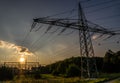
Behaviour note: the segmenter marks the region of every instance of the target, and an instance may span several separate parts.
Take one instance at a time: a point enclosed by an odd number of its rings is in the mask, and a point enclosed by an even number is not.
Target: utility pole
[[[97,75],[97,71],[96,62],[94,56],[94,51],[91,39],[91,37],[87,22],[86,18],[81,6],[80,2],[79,1],[78,16],[79,17],[78,24],[79,24],[82,26],[78,28],[80,28],[79,31],[79,37],[80,49],[81,63],[81,77],[88,77],[88,78],[92,77],[96,77]]]
[[[89,21],[87,21],[87,20],[84,13],[80,3],[79,1],[78,6],[78,19],[60,19],[47,17],[37,18],[33,19],[34,22],[33,23],[31,27],[30,33],[31,32],[33,28],[34,29],[36,25],[40,23],[49,25],[49,26],[45,32],[46,34],[52,27],[53,26],[57,26],[64,27],[64,28],[60,33],[60,34],[64,32],[68,28],[73,29],[79,31],[79,40],[80,48],[81,64],[81,78],[90,78],[97,77],[98,75],[97,67],[94,55],[94,51],[91,38],[91,33],[90,35],[91,31],[93,33],[98,33],[104,35],[109,35],[111,37],[116,35],[120,35],[120,33],[117,33],[114,31],[109,30],[103,27],[93,23]],[[94,25],[92,26],[88,25],[88,23]],[[72,21],[75,20],[74,22]]]

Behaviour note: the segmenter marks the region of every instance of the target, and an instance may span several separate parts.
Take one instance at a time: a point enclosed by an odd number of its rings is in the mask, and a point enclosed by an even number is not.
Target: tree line
[[[80,74],[81,61],[81,57],[72,57],[67,59],[66,59],[62,61],[59,61],[55,63],[45,66],[42,66],[37,69],[39,69],[41,73],[47,73],[55,75],[61,75],[71,77],[75,76],[79,76]],[[96,62],[98,72],[105,73],[116,73],[120,72],[120,51],[114,52],[110,50],[108,50],[105,54],[105,56],[103,57],[95,57],[93,58],[97,61]],[[85,59],[85,57],[82,58]],[[72,75],[69,75],[70,74]]]
[[[66,59],[62,61],[60,61],[44,66],[34,67],[30,69],[32,70],[24,72],[24,75],[28,76],[31,75],[36,79],[37,79],[41,78],[40,74],[52,74],[56,76],[72,77],[79,76],[80,76],[81,72],[80,74],[81,61],[81,57],[73,57]],[[98,72],[105,73],[120,73],[120,51],[114,52],[110,50],[108,50],[105,54],[105,56],[103,57],[94,57],[94,58],[96,61],[97,68]],[[16,68],[12,68],[3,66],[1,67],[0,68],[0,80],[10,80],[14,78],[14,76],[19,75],[20,71],[20,70]],[[85,57],[82,58],[85,59]],[[17,72],[14,72],[15,71]]]

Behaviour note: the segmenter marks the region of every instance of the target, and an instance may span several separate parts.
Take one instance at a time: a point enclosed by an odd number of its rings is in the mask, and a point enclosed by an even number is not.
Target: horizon
[[[33,18],[36,18],[49,16],[61,13],[62,12],[68,11],[75,8],[76,10],[78,4],[77,0],[70,0],[68,3],[68,0],[50,0],[52,1],[46,0],[47,1],[41,0],[32,0],[30,1],[26,0],[20,1],[14,0],[8,1],[10,0],[3,0],[5,1],[0,1],[0,30],[0,62],[9,61],[19,61],[20,58],[24,56],[26,57],[27,56],[28,57],[28,61],[38,61],[42,64],[46,64],[53,63],[57,61],[72,57],[76,57],[80,56],[79,48],[79,44],[78,31],[74,31],[69,29],[60,35],[58,35],[63,28],[53,26],[53,27],[46,35],[45,32],[48,26],[43,24],[39,25],[33,32],[29,32],[32,24]],[[85,2],[81,3],[87,19],[108,29],[109,30],[117,30],[119,33],[120,27],[120,22],[119,24],[120,18],[120,10],[119,12],[120,5],[120,1],[114,1],[108,0],[104,1],[104,0],[97,1],[93,0],[89,0],[89,1],[85,0]],[[120,36],[113,36],[112,38],[106,39],[109,36],[104,36],[100,38],[96,38],[100,36],[99,34],[94,34],[91,39],[92,39],[94,51],[95,53],[95,57],[104,57],[106,50],[107,52],[110,48],[113,52],[119,51],[120,47]],[[54,16],[54,18],[63,18],[76,16],[73,18],[77,18],[77,11],[75,10],[70,12],[72,13],[59,16]],[[50,34],[54,31],[58,29],[56,28],[62,28],[53,34]],[[39,29],[40,25],[42,28]]]

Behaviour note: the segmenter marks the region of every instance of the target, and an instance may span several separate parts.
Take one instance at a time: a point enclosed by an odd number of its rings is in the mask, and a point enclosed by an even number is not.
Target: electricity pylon
[[[49,26],[46,31],[45,33],[47,33],[52,27],[53,26],[59,26],[64,27],[60,33],[60,34],[62,33],[69,28],[71,29],[78,30],[79,32],[79,38],[80,48],[81,64],[81,77],[89,78],[93,77],[97,77],[98,74],[97,69],[96,62],[94,56],[94,51],[91,38],[91,32],[94,33],[98,33],[102,34],[101,36],[106,34],[110,36],[108,37],[112,37],[112,36],[120,34],[120,33],[117,33],[117,32],[106,29],[103,27],[93,23],[87,20],[81,6],[80,2],[79,1],[78,10],[78,19],[66,19],[50,18],[49,17],[37,18],[33,19],[34,22],[33,23],[30,31],[35,28],[36,24],[42,23],[44,24],[48,24]]]
[[[92,77],[96,77],[97,75],[97,69],[96,62],[94,56],[94,52],[92,44],[91,37],[87,22],[85,15],[80,4],[79,2],[79,6],[78,10],[79,8],[78,12],[79,10],[78,14],[79,20],[78,19],[78,24],[79,24],[82,26],[78,28],[81,28],[81,30],[79,30],[79,39],[80,47],[81,61],[81,77],[88,77],[88,78]]]

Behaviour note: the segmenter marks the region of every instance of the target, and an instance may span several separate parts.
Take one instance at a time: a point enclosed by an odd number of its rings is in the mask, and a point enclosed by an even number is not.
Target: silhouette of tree
[[[0,80],[2,81],[6,80],[10,80],[13,79],[15,74],[13,73],[13,69],[8,67],[3,66],[3,67],[0,68]]]
[[[108,50],[105,55],[104,59],[103,72],[109,73],[120,72],[120,51],[116,52],[116,53],[110,50]]]
[[[78,66],[74,64],[70,64],[66,72],[67,77],[71,77],[80,76],[80,70]]]

